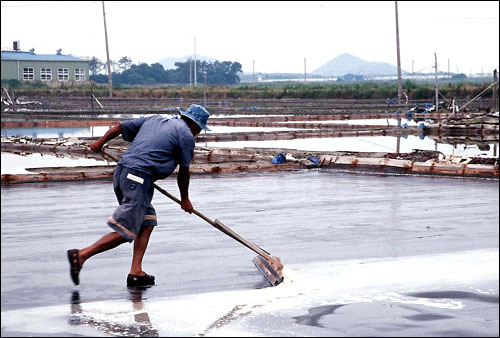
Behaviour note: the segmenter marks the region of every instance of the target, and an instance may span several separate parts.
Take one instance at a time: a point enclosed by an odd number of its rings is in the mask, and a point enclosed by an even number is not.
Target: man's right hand
[[[98,141],[100,140],[92,142],[91,146],[90,146],[92,151],[95,152],[99,152],[101,150],[102,146],[101,142]]]
[[[104,136],[103,136],[99,139],[91,143],[90,147],[92,151],[97,152],[99,152],[104,145],[105,144],[110,140],[116,137],[122,133],[122,131],[121,124],[117,124],[117,125],[111,128],[106,132]]]

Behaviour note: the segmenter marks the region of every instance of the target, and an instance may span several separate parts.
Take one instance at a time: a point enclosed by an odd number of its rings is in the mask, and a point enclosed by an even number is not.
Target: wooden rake
[[[234,239],[259,255],[252,260],[258,269],[272,286],[276,286],[282,282],[284,278],[283,273],[283,266],[279,257],[271,256],[270,253],[258,246],[242,237],[219,220],[218,219],[212,220],[194,208],[192,212],[214,227],[230,237]],[[154,188],[175,202],[181,204],[180,200],[161,187],[154,183]],[[113,155],[107,152],[103,149],[101,149],[102,154],[107,156],[118,163],[118,159]]]

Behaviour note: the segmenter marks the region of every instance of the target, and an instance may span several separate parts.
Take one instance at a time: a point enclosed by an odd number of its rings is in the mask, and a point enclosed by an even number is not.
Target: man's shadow
[[[100,319],[96,319],[89,315],[84,313],[80,299],[80,293],[77,291],[73,291],[70,298],[71,312],[68,321],[71,326],[83,325],[93,327],[102,331],[107,334],[126,336],[153,337],[159,337],[158,330],[152,327],[148,314],[144,309],[143,299],[144,295],[147,291],[148,287],[135,287],[133,288],[128,288],[129,295],[129,299],[132,303],[135,324],[129,325],[129,326],[117,323],[110,322]],[[136,314],[134,313],[142,310],[142,312]]]

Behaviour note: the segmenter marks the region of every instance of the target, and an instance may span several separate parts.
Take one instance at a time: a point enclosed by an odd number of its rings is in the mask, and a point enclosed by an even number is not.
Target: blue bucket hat
[[[205,108],[201,106],[196,104],[193,104],[189,106],[189,108],[185,111],[179,108],[179,110],[178,108],[180,114],[190,119],[195,122],[198,126],[204,130],[210,131],[206,124],[210,115],[210,114]]]

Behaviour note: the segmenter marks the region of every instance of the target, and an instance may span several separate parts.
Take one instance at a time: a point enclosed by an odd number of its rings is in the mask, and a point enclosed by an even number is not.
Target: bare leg
[[[154,227],[150,225],[142,227],[139,233],[134,242],[134,246],[133,257],[130,272],[130,274],[137,275],[142,275],[146,274],[142,271],[142,262],[144,254],[148,245],[149,239]]]
[[[90,246],[83,249],[79,250],[80,265],[82,265],[89,258],[97,254],[114,248],[126,242],[126,241],[121,235],[116,232],[112,232],[105,235],[100,239]]]

